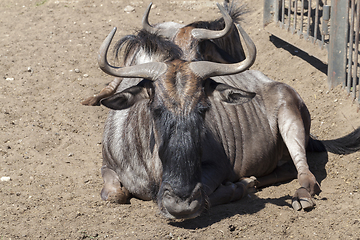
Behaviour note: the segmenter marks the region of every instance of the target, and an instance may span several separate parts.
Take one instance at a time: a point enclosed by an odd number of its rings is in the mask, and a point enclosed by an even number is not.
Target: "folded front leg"
[[[123,186],[118,177],[116,173],[111,169],[109,169],[106,165],[101,168],[101,171],[104,182],[104,186],[101,192],[101,198],[104,200],[112,202],[121,203],[119,204],[129,203],[129,201],[131,197],[131,195],[127,189]]]

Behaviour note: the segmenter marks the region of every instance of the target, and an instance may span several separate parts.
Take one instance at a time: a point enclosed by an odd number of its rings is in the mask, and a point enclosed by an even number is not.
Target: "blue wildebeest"
[[[245,42],[246,60],[234,63],[226,63],[193,59],[188,59],[184,55],[190,48],[185,49],[174,39],[170,41],[159,34],[149,31],[141,31],[136,35],[127,36],[118,43],[119,48],[125,46],[124,67],[113,67],[107,61],[107,52],[116,29],[111,32],[100,47],[98,60],[100,68],[107,74],[126,79],[118,86],[115,94],[100,101],[103,105],[111,109],[105,125],[103,141],[103,165],[101,170],[104,181],[104,186],[101,192],[102,199],[126,203],[132,196],[146,200],[156,200],[160,210],[166,217],[186,219],[196,217],[207,207],[241,199],[250,187],[254,186],[256,177],[258,186],[263,186],[297,177],[301,187],[295,192],[292,206],[297,209],[314,207],[312,196],[320,192],[320,187],[308,166],[306,156],[306,148],[326,150],[341,154],[351,153],[360,149],[360,129],[342,138],[320,142],[310,137],[310,115],[303,101],[293,88],[285,84],[273,81],[258,71],[246,71],[253,63],[256,55],[255,44],[238,24],[236,28]],[[295,174],[284,171],[278,164],[291,158],[297,170]],[[199,31],[195,28],[185,37],[197,44],[199,39],[189,35],[197,35]],[[223,11],[224,18],[230,19],[227,13]]]

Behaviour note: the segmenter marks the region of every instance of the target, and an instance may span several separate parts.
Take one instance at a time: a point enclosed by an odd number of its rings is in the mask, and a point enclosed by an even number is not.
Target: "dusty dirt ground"
[[[0,239],[224,239],[244,238],[249,239],[360,239],[360,191],[359,187],[360,153],[344,156],[322,153],[309,155],[312,169],[321,183],[322,193],[316,197],[316,208],[308,212],[291,210],[291,197],[299,186],[296,180],[276,186],[267,187],[237,202],[212,208],[196,219],[184,221],[171,221],[162,217],[154,203],[132,199],[130,205],[120,205],[101,201],[99,194],[102,187],[101,168],[101,139],[104,122],[108,111],[105,107],[86,107],[79,104],[82,100],[100,91],[112,78],[101,72],[96,61],[98,47],[114,26],[118,26],[117,39],[141,27],[141,17],[149,1],[116,0],[112,1],[88,0],[5,0],[0,3],[0,177],[9,176],[12,180],[0,182]],[[312,114],[312,133],[322,139],[336,138],[348,133],[360,125],[359,112],[340,86],[329,91],[326,82],[326,66],[295,48],[270,36],[262,27],[262,0],[244,0],[250,12],[244,16],[243,27],[253,39],[258,49],[257,61],[251,69],[258,69],[274,79],[291,85],[300,93]],[[151,11],[150,23],[170,21],[189,23],[196,20],[211,20],[220,16],[213,0],[183,1],[153,0],[156,7]],[[135,12],[125,13],[124,8],[129,5],[135,7]]]

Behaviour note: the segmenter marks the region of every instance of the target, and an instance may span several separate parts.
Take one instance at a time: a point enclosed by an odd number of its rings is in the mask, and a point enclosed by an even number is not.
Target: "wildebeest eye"
[[[151,111],[154,118],[161,118],[162,115],[164,111],[164,108],[161,106],[155,106],[157,107],[153,107],[152,111]]]

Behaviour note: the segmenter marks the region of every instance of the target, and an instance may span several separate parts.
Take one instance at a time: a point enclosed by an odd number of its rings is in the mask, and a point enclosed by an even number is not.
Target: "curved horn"
[[[173,37],[178,30],[177,28],[172,29],[170,28],[160,28],[154,27],[150,25],[148,19],[151,7],[152,7],[152,1],[147,8],[142,19],[142,23],[143,29],[150,33],[155,34],[157,34],[164,37],[171,38]]]
[[[162,74],[166,71],[167,67],[165,63],[155,62],[151,62],[138,65],[131,66],[125,67],[115,67],[110,65],[107,60],[107,53],[111,42],[116,32],[117,28],[115,27],[106,38],[102,44],[99,50],[98,57],[98,63],[100,68],[106,73],[113,76],[126,78],[137,77],[146,78],[151,80],[155,80]]]
[[[190,64],[190,69],[197,75],[203,79],[210,77],[226,75],[236,74],[244,71],[251,67],[255,60],[256,56],[256,47],[254,43],[248,35],[242,28],[239,24],[236,24],[237,29],[244,40],[246,47],[246,59],[242,62],[231,64],[225,64],[206,61],[192,62]]]
[[[191,33],[194,38],[200,40],[213,39],[217,39],[225,36],[230,32],[233,21],[229,14],[228,13],[224,8],[223,6],[222,6],[218,3],[216,3],[220,11],[223,16],[225,24],[225,28],[224,29],[219,31],[204,29],[193,29]]]
[[[143,29],[147,31],[147,32],[154,33],[158,32],[159,29],[155,28],[149,24],[148,19],[150,11],[152,4],[152,3],[151,1],[145,12],[142,19],[142,23]]]

